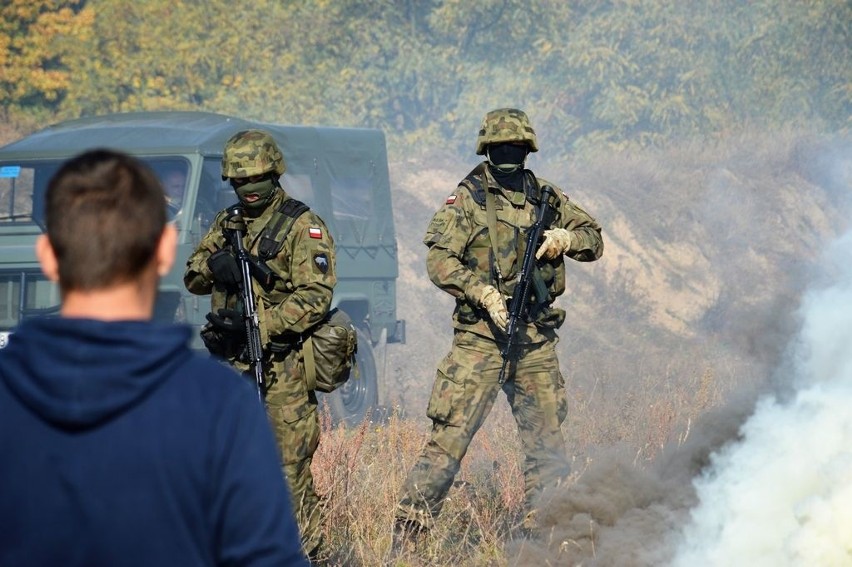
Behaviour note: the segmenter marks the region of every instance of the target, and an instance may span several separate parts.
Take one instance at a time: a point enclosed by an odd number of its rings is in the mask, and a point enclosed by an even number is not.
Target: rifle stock
[[[524,316],[524,310],[529,300],[531,291],[535,292],[537,296],[543,292],[539,289],[544,283],[536,272],[535,255],[537,247],[543,231],[547,228],[546,221],[547,212],[555,193],[552,187],[546,185],[541,188],[541,197],[534,224],[528,228],[526,247],[516,287],[508,309],[509,313],[506,331],[507,339],[505,345],[501,350],[502,364],[499,376],[499,384],[505,383],[508,368],[513,357],[518,327]]]
[[[260,399],[262,400],[265,390],[265,382],[263,374],[263,362],[259,323],[255,299],[252,287],[252,258],[242,243],[242,237],[245,232],[242,207],[234,206],[228,209],[228,221],[227,236],[235,252],[241,272],[241,279],[240,290],[244,305],[248,355]]]

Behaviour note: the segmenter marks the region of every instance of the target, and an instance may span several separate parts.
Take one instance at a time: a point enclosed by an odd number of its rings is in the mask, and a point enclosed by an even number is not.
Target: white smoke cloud
[[[852,565],[852,235],[848,235],[829,248],[827,262],[830,283],[806,293],[800,311],[802,326],[800,335],[791,348],[789,368],[798,391],[786,401],[773,396],[762,399],[741,429],[741,438],[711,455],[711,465],[694,482],[698,502],[681,534],[672,563],[673,567],[746,565],[751,566],[829,566]]]
[[[782,328],[753,317],[746,322],[751,333],[731,335],[766,344],[774,366],[781,364],[770,380],[742,380],[742,388],[734,389],[723,403],[700,414],[684,439],[672,439],[649,465],[638,465],[628,446],[602,447],[575,481],[547,491],[539,503],[538,531],[506,545],[511,565],[564,565],[590,567],[852,566],[852,258],[852,232],[820,253],[820,242],[828,231],[809,230],[808,214],[778,225],[780,230],[764,238],[779,246],[795,243],[794,253],[777,252],[788,270],[800,270],[811,284],[803,295],[799,283],[772,300],[785,322]],[[850,217],[850,165],[835,179],[829,166],[809,172],[829,196],[814,198],[815,208],[830,207],[839,222]],[[849,151],[827,153],[821,164],[828,166],[835,158],[852,165]],[[794,304],[801,306],[789,322],[786,316]],[[764,277],[778,277],[781,272],[769,270]],[[722,209],[735,205],[721,202]],[[736,309],[723,314],[736,316]]]

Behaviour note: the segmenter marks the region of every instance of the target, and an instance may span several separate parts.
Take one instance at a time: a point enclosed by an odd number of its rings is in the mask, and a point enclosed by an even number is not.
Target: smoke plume
[[[575,484],[546,492],[541,505],[538,537],[514,543],[511,549],[515,565],[649,566],[827,566],[852,565],[852,329],[852,233],[827,248],[821,271],[803,296],[797,316],[800,331],[790,345],[772,383],[773,392],[753,393],[705,415],[685,441],[667,448],[647,469],[635,465],[628,454],[614,450],[596,457]]]
[[[770,395],[759,402],[754,413],[741,428],[741,441],[728,445],[712,455],[711,464],[694,483],[699,504],[690,512],[689,522],[682,531],[673,562],[673,566],[704,565],[852,565],[852,450],[849,443],[852,433],[852,247],[852,236],[847,235],[829,249],[828,265],[833,281],[807,292],[801,307],[802,329],[791,350],[787,369],[798,388],[789,400]]]

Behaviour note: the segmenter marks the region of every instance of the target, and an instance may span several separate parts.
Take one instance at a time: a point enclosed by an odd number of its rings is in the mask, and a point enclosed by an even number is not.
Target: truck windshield
[[[49,181],[65,160],[7,161],[0,161],[0,223],[35,223],[42,227],[43,205],[44,195]],[[189,174],[189,163],[184,157],[141,157],[159,177],[165,189],[170,214],[173,216],[183,208],[183,199]]]

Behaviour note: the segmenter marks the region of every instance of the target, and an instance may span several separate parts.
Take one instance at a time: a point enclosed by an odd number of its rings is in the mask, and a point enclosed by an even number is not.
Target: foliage
[[[378,127],[384,129],[392,142],[427,144],[469,153],[481,115],[490,108],[511,104],[528,110],[545,144],[561,156],[586,147],[647,146],[682,137],[713,136],[745,122],[770,127],[814,121],[831,130],[850,127],[852,99],[852,4],[845,0],[780,1],[700,0],[572,0],[395,1],[387,0],[259,0],[236,9],[220,0],[193,2],[109,0],[13,0],[0,8],[0,94],[5,108],[36,117],[50,111],[56,119],[105,112],[151,109],[205,109],[276,122]]]
[[[68,88],[68,100],[62,110],[71,115],[124,111],[163,109],[217,109],[240,113],[249,100],[262,101],[270,86],[266,80],[258,81],[255,77],[266,77],[278,63],[272,56],[272,49],[261,38],[278,36],[278,2],[260,0],[237,10],[193,2],[108,0],[89,2],[88,6],[98,14],[91,32],[66,59],[76,80]],[[247,41],[242,31],[252,29],[254,37]]]
[[[84,34],[94,21],[94,11],[80,8],[81,0],[10,0],[0,5],[0,105],[4,108],[25,108],[30,113],[36,114],[48,109],[56,111],[72,81],[73,70],[69,66],[67,59],[70,45]]]

